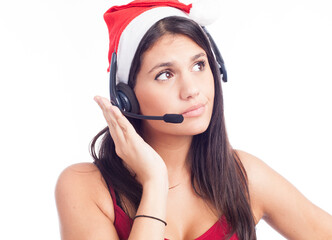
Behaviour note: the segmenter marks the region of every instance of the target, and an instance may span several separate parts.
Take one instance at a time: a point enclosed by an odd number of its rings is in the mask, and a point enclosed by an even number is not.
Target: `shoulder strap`
[[[117,205],[118,196],[116,194],[113,188],[108,184],[107,185],[108,189],[112,198],[113,204],[115,208],[115,205]]]

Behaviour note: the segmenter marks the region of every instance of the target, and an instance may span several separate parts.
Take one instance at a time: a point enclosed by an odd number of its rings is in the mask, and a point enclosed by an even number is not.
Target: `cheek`
[[[211,76],[210,74],[207,79],[209,79],[208,81],[204,82],[205,83],[201,85],[201,90],[202,88],[203,94],[210,100],[208,101],[212,101],[212,103],[213,103],[215,92],[215,88],[214,79],[212,74],[211,72]]]
[[[212,81],[209,88],[208,93],[209,98],[212,100],[214,100],[215,90],[214,81]]]
[[[167,110],[167,104],[165,104],[165,93],[163,92],[159,92],[155,90],[154,91],[150,90],[148,90],[152,88],[147,87],[143,89],[135,89],[135,93],[140,106],[140,110],[141,114],[146,115],[164,115]]]
[[[209,105],[208,112],[208,116],[210,122],[213,110],[214,104],[215,92],[215,88],[214,79],[212,76],[209,81],[205,84],[204,89],[204,94],[205,96],[208,100]]]
[[[214,78],[212,72],[209,74],[211,74],[210,83],[210,88],[209,86],[210,90],[209,92],[210,94],[210,95],[214,101],[215,89],[215,83]]]

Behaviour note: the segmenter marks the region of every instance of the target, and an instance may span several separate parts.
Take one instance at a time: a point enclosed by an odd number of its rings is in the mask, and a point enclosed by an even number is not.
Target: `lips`
[[[197,104],[195,105],[194,105],[187,109],[182,113],[180,113],[184,116],[182,117],[196,117],[202,115],[204,113],[206,104]]]

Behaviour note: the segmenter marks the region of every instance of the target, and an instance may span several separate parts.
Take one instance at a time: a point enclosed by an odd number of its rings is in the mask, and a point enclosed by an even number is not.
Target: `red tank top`
[[[129,238],[129,236],[133,222],[133,221],[123,210],[117,203],[116,199],[116,195],[114,191],[110,186],[109,188],[113,202],[115,216],[114,225],[120,240],[125,240]],[[227,222],[224,217],[220,217],[222,218],[214,224],[211,228],[207,230],[204,234],[194,240],[223,240],[227,233],[228,226]],[[238,240],[238,238],[236,234],[235,234],[229,239],[232,240]],[[167,239],[165,238],[165,240],[169,240]]]

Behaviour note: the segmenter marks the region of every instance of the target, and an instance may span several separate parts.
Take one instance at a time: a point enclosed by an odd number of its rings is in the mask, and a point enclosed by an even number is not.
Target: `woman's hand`
[[[158,153],[139,136],[134,128],[131,124],[116,106],[113,106],[108,99],[98,96],[97,95],[94,99],[98,104],[102,110],[108,125],[110,133],[114,142],[117,155],[123,160],[129,171],[133,172],[137,175],[137,180],[143,185],[151,180],[162,177],[168,181],[166,165]]]

